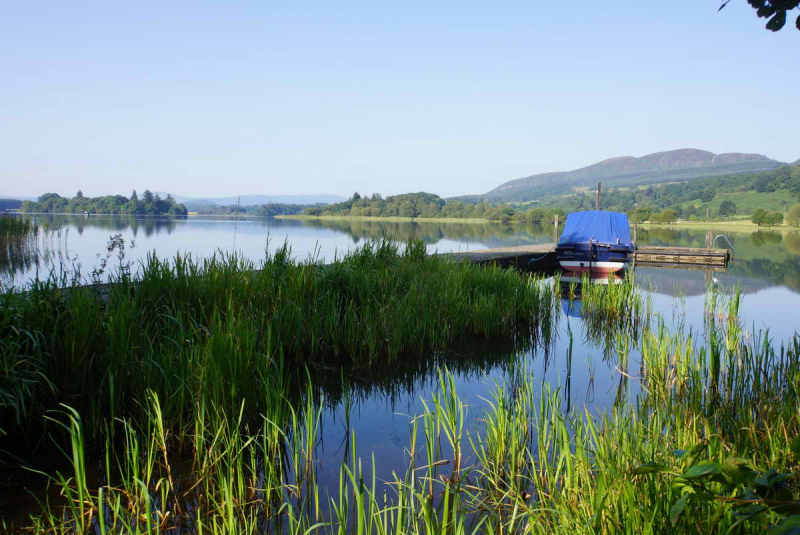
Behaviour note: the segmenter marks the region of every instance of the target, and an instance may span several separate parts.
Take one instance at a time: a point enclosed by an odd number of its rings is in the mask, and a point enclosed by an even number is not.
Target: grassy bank
[[[800,419],[800,339],[777,347],[764,333],[746,337],[738,319],[740,294],[722,295],[712,289],[707,297],[705,332],[668,331],[662,321],[642,322],[639,337],[607,323],[612,358],[620,373],[618,402],[609,412],[566,411],[561,393],[541,383],[531,369],[519,368],[496,388],[487,408],[477,413],[483,424],[473,432],[465,430],[470,409],[447,372],[440,372],[438,388],[428,396],[422,412],[409,417],[405,470],[384,481],[375,478],[375,458],[358,447],[358,438],[351,433],[335,487],[324,490],[317,482],[315,446],[320,434],[320,401],[308,392],[300,406],[288,402],[276,372],[272,397],[259,422],[247,423],[244,417],[221,410],[204,390],[195,401],[197,413],[187,430],[188,459],[177,456],[164,408],[170,393],[148,393],[141,398],[142,414],[139,420],[123,419],[115,434],[106,434],[106,471],[96,483],[86,469],[86,422],[68,408],[53,417],[68,429],[65,447],[72,464],[69,472],[52,474],[53,484],[62,490],[65,505],[49,505],[31,522],[36,533],[161,533],[177,527],[184,533],[251,534],[268,532],[307,533],[413,534],[522,533],[540,534],[613,533],[789,533],[796,524]],[[601,286],[586,292],[587,315],[608,318],[621,314],[640,319],[650,316],[646,301],[631,287]],[[243,415],[257,399],[241,399]],[[175,476],[179,465],[192,467],[181,479]],[[565,360],[571,362],[571,342]]]

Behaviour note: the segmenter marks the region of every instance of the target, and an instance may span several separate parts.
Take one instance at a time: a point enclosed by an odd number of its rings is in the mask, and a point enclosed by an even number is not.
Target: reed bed
[[[797,437],[800,432],[800,338],[778,348],[756,336],[731,353],[721,344],[718,376],[713,354],[702,344],[694,344],[687,333],[668,333],[662,323],[647,331],[640,349],[642,389],[634,401],[598,415],[588,410],[566,411],[559,390],[540,383],[522,367],[497,386],[488,406],[480,413],[481,427],[468,431],[469,407],[456,392],[452,375],[443,371],[422,412],[408,419],[407,469],[386,481],[377,481],[373,458],[358,453],[357,437],[353,434],[338,476],[339,487],[324,489],[315,483],[314,445],[319,429],[320,406],[309,396],[299,412],[286,403],[283,414],[266,415],[255,428],[208,408],[201,409],[194,432],[195,449],[190,476],[178,482],[172,478],[157,395],[147,398],[143,429],[125,420],[124,449],[108,440],[106,465],[119,467],[94,485],[87,482],[81,422],[77,413],[67,410],[57,418],[69,429],[72,475],[53,474],[53,483],[63,490],[66,507],[45,506],[45,512],[31,520],[36,533],[158,533],[178,529],[185,533],[367,533],[371,534],[486,533],[793,533],[798,509]],[[724,332],[715,321],[704,336],[724,340]],[[288,414],[288,427],[274,425]]]
[[[32,259],[36,257],[38,240],[41,230],[39,226],[28,218],[8,215],[0,215],[0,274],[15,271],[31,264]]]
[[[198,261],[183,255],[166,262],[151,255],[134,275],[125,263],[111,284],[88,287],[67,286],[58,280],[34,283],[24,292],[7,292],[0,297],[0,408],[3,431],[14,436],[11,446],[31,452],[50,425],[45,412],[65,404],[79,411],[87,436],[100,441],[109,421],[137,414],[148,391],[158,395],[168,430],[184,430],[193,426],[199,400],[233,415],[246,398],[248,418],[269,410],[269,392],[278,366],[302,376],[304,368],[382,369],[397,361],[433,360],[450,345],[469,336],[510,338],[528,346],[555,319],[552,288],[535,277],[525,277],[497,268],[483,268],[426,255],[424,244],[417,242],[401,248],[389,242],[369,243],[328,266],[312,260],[296,262],[285,245],[257,265],[233,254]]]
[[[129,389],[126,397],[137,400],[139,411],[108,404],[116,413],[94,421],[93,411],[65,406],[47,417],[65,429],[60,439],[71,466],[48,476],[61,495],[31,518],[26,532],[59,534],[244,533],[334,534],[615,533],[758,533],[785,534],[797,529],[800,445],[800,336],[777,346],[766,333],[747,334],[739,324],[740,292],[709,291],[704,332],[667,328],[664,318],[653,315],[645,298],[640,310],[622,305],[636,301],[622,289],[597,291],[584,316],[619,314],[639,319],[638,337],[630,339],[627,326],[608,336],[634,393],[607,411],[565,408],[561,390],[542,382],[525,366],[510,370],[505,381],[497,384],[485,408],[471,415],[468,401],[459,396],[452,373],[440,369],[437,387],[427,396],[419,414],[409,416],[404,471],[378,481],[374,456],[360,450],[357,435],[351,431],[335,488],[318,484],[316,450],[324,401],[309,382],[299,396],[292,396],[292,372],[299,356],[280,344],[280,330],[269,331],[269,347],[243,343],[259,324],[253,316],[245,327],[229,320],[242,302],[226,299],[227,307],[209,317],[220,324],[209,331],[222,340],[194,342],[207,367],[192,391],[174,383],[169,391],[152,378],[143,394]],[[114,299],[161,298],[164,303],[184,303],[175,293],[198,296],[191,285],[160,294],[132,287]],[[87,467],[93,434],[101,438],[104,471],[95,475]],[[558,291],[524,281],[525,287],[552,310]],[[268,347],[262,366],[248,369],[246,357],[260,347]],[[378,262],[376,247],[358,253],[352,262]],[[394,262],[425,262],[411,252],[394,251]],[[235,359],[220,369],[209,364],[219,352]],[[117,375],[107,394],[123,400]],[[214,385],[214,374],[235,378],[225,387]],[[186,402],[193,408],[191,418],[173,409]],[[239,365],[264,384],[251,387]],[[440,269],[471,270],[475,268],[442,263]],[[153,317],[153,324],[183,324]],[[225,271],[212,271],[233,286]],[[141,347],[138,338],[120,347]],[[323,353],[335,363],[341,353]],[[554,327],[541,319],[540,330]],[[491,291],[504,292],[496,280]],[[78,346],[77,334],[67,347]]]

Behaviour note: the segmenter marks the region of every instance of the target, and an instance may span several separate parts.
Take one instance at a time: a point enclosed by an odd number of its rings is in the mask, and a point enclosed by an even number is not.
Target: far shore
[[[403,217],[363,216],[321,216],[299,215],[279,215],[274,217],[280,219],[317,220],[337,220],[380,221],[403,222],[414,222],[418,221],[427,222],[458,223],[489,223],[494,222],[489,220],[480,218],[439,218]]]
[[[714,229],[716,228],[727,229],[739,232],[773,231],[786,232],[800,231],[800,227],[784,225],[772,226],[759,226],[747,220],[732,220],[730,221],[680,221],[673,223],[637,223],[638,226],[650,228],[650,227],[661,228]]]

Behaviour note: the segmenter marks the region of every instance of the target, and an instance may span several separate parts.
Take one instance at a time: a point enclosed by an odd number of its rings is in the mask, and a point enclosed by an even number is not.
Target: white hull
[[[568,271],[577,272],[587,272],[605,274],[619,271],[627,268],[629,264],[628,262],[602,262],[574,261],[559,261],[560,266]]]

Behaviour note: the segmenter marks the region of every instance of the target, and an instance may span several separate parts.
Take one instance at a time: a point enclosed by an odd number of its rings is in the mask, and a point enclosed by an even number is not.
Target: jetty
[[[645,267],[722,271],[726,270],[730,259],[730,251],[722,248],[697,248],[654,246],[638,246],[633,255],[634,266]],[[493,264],[504,267],[510,267],[522,270],[544,270],[558,268],[554,242],[513,247],[507,247],[452,253],[446,253],[445,256],[457,260],[468,261],[480,264]]]

